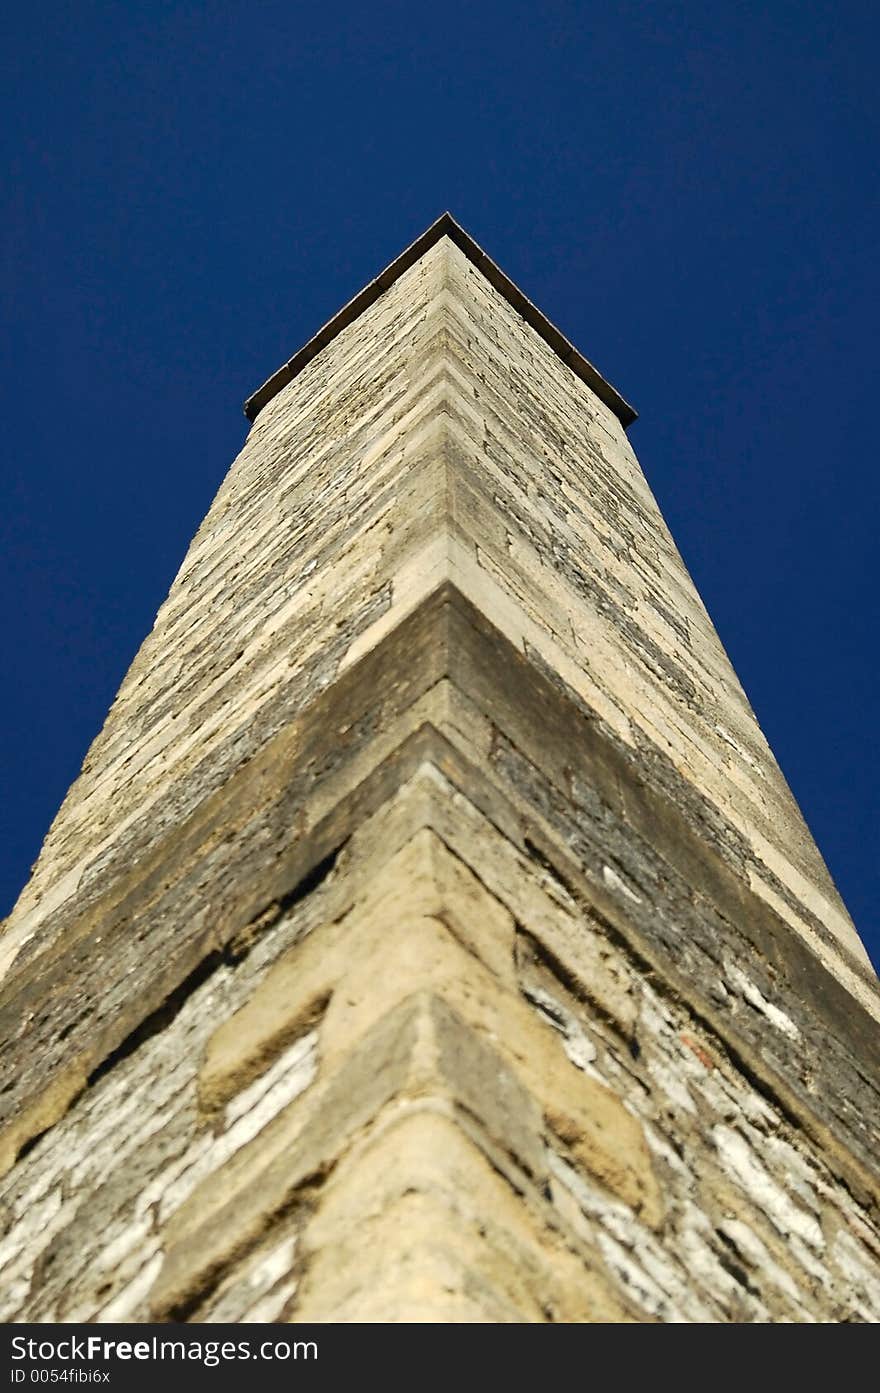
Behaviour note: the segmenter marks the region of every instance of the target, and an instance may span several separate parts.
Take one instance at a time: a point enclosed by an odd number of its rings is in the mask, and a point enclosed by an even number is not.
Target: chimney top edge
[[[626,428],[637,418],[636,411],[579,351],[523,293],[446,210],[394,260],[347,303],[290,359],[244,402],[244,414],[253,423],[263,407],[345,328],[356,319],[443,237],[448,237],[575,374],[608,406]]]

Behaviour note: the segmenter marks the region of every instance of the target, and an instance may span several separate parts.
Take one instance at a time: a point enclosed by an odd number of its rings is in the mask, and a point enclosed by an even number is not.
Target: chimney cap
[[[449,238],[566,364],[611,409],[626,429],[636,418],[637,413],[598,371],[516,286],[447,210],[335,315],[285,364],[274,373],[244,404],[245,415],[252,423],[264,406],[306,366],[311,360],[444,236]]]

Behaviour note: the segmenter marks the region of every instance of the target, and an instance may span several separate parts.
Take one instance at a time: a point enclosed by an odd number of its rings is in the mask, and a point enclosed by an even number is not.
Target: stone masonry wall
[[[863,1000],[867,959],[644,481],[619,422],[486,281],[456,246],[444,238],[304,369],[263,411],[186,556],[175,584],[46,840],[34,873],[0,939],[5,956],[38,954],[59,930],[72,897],[77,911],[106,879],[168,830],[443,579],[451,579],[516,643],[553,669],[632,746],[661,751],[723,813],[739,846],[743,874]]]
[[[176,1314],[199,1320],[875,1320],[880,1318],[880,1235],[868,1212],[828,1167],[821,1150],[728,1054],[723,1041],[621,947],[549,868],[510,841],[428,761],[351,838],[329,875],[239,955],[221,961],[178,1002],[171,1017],[103,1074],[3,1182],[2,1318],[6,1320],[137,1320]],[[762,1010],[756,991],[732,971],[724,985],[743,1010]],[[764,1002],[766,1030],[795,1031],[795,1023]]]
[[[880,1317],[878,992],[860,944],[671,540],[617,419],[447,237],[440,239],[265,406],[196,538],[42,851],[34,875],[0,937],[0,1320],[873,1321]]]

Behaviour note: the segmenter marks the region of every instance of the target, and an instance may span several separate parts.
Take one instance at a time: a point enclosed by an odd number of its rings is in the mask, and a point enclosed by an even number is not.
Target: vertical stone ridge
[[[662,1220],[662,1201],[642,1129],[611,1091],[579,1070],[566,1055],[560,1035],[530,1004],[518,985],[515,920],[429,828],[422,828],[381,867],[350,914],[320,928],[273,965],[250,1000],[208,1040],[199,1081],[202,1105],[214,1116],[319,1018],[317,1079],[311,1089],[193,1192],[166,1230],[167,1257],[151,1299],[157,1315],[185,1313],[305,1190],[310,1191],[310,1212],[300,1242],[305,1281],[294,1308],[297,1319],[400,1319],[449,1293],[449,1268],[458,1270],[457,1289],[469,1290],[475,1270],[492,1290],[523,1282],[503,1243],[475,1245],[472,1236],[456,1256],[443,1232],[463,1223],[448,1172],[450,1151],[456,1155],[464,1192],[489,1187],[495,1224],[525,1205],[510,1242],[527,1244],[538,1282],[530,1287],[531,1306],[558,1305],[561,1319],[589,1319],[591,1299],[601,1303],[593,1312],[625,1310],[561,1242],[542,1195],[548,1184],[545,1132],[550,1130],[571,1155],[654,1228]],[[394,1257],[368,1237],[371,1229],[398,1226],[410,1280],[387,1288],[376,1278]],[[423,1240],[413,1242],[407,1215],[417,1194]],[[430,1283],[437,1244],[445,1248],[443,1283]]]

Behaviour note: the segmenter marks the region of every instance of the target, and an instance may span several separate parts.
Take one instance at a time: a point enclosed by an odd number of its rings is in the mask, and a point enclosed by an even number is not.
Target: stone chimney
[[[635,412],[446,214],[249,399],[251,428],[48,835],[32,877],[0,935],[0,1320],[386,1322],[831,1321],[880,1319],[877,1071],[880,995],[866,955],[661,516],[625,434]]]

